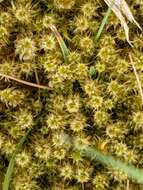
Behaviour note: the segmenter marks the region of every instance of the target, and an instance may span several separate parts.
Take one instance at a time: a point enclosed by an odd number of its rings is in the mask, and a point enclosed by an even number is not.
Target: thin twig
[[[20,83],[33,87],[41,89],[49,89],[47,90],[51,89],[49,87],[38,84],[33,83],[29,82],[19,79],[16,78],[11,76],[0,73],[0,77],[3,77],[8,79],[13,80]]]
[[[34,71],[35,75],[36,81],[39,86],[40,82],[38,74],[36,67]],[[40,97],[40,92],[41,94],[40,90],[41,89],[38,89],[39,99]]]
[[[130,184],[128,183],[130,183],[128,179],[127,178],[127,183],[126,190],[129,190],[130,188]]]
[[[38,75],[36,68],[35,71],[34,71],[37,84],[40,84],[40,81]]]
[[[130,61],[131,64],[136,78],[137,84],[139,89],[140,97],[141,95],[142,105],[143,103],[143,92],[141,82],[139,77],[134,63],[131,55],[129,55]]]

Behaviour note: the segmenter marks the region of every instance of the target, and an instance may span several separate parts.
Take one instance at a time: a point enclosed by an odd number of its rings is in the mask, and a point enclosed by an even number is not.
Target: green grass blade
[[[6,172],[3,184],[3,190],[8,190],[9,188],[10,183],[11,179],[15,164],[15,160],[17,153],[22,147],[25,141],[30,133],[32,129],[33,128],[30,128],[25,135],[26,136],[23,136],[18,144],[17,144],[15,152],[13,153],[8,166],[7,172]]]
[[[67,61],[67,56],[68,56],[70,51],[69,50],[66,45],[63,39],[55,26],[54,25],[50,27],[56,38],[59,44],[63,54],[65,61]]]
[[[88,147],[86,148],[82,150],[81,149],[81,154],[84,156],[89,157],[91,159],[100,161],[102,163],[107,165],[108,166],[113,166],[111,167],[116,168],[128,175],[128,177],[129,177],[135,180],[139,183],[143,183],[143,171],[137,168],[132,165],[129,165],[119,160],[114,158],[113,156],[107,155],[104,154],[92,148]]]
[[[9,188],[10,183],[12,174],[13,172],[14,167],[15,163],[16,152],[15,154],[14,152],[9,163],[9,165],[5,176],[3,186],[3,190],[8,190]]]
[[[110,15],[112,10],[112,6],[113,6],[115,0],[113,0],[112,4],[108,9],[103,19],[98,31],[95,38],[96,41],[99,40],[100,37],[105,26],[108,21],[108,19]]]

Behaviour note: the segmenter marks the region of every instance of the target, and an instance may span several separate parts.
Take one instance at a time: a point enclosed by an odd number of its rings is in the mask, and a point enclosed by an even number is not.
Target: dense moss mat
[[[85,145],[91,146],[102,152],[110,154],[139,168],[143,168],[143,158],[142,154],[143,146],[143,111],[141,99],[132,66],[130,63],[129,54],[133,59],[142,84],[143,56],[142,57],[143,44],[143,34],[134,26],[130,24],[130,37],[133,42],[134,48],[131,48],[126,41],[124,33],[117,18],[112,14],[100,40],[97,42],[95,37],[107,9],[103,1],[87,0],[41,0],[37,1],[21,0],[12,1],[8,0],[0,2],[0,74],[7,77],[0,80],[0,183],[1,184],[12,154],[15,150],[17,144],[30,128],[34,128],[31,133],[21,151],[17,153],[16,159],[16,163],[11,183],[10,190],[79,190],[83,189],[90,190],[122,190],[127,189],[128,185],[131,190],[143,189],[143,187],[132,180],[125,174],[116,169],[102,165],[100,162],[91,160],[82,156],[76,147],[81,147]],[[142,25],[143,17],[143,3],[138,0],[132,2],[128,2],[137,21]],[[70,52],[66,53],[66,60],[62,53],[60,45],[51,28],[54,24],[65,42]],[[24,84],[14,80],[8,79],[8,76],[35,84],[40,84],[49,88],[47,89],[42,89]]]

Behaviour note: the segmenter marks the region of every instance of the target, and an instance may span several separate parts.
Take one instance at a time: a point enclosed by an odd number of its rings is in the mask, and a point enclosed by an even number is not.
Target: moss
[[[134,187],[134,182],[124,174],[107,166],[103,167],[97,162],[90,161],[82,156],[73,146],[82,148],[86,145],[92,146],[102,151],[114,155],[119,158],[138,167],[143,167],[142,157],[143,139],[143,119],[142,106],[137,84],[130,62],[128,55],[131,54],[136,63],[140,78],[142,78],[142,41],[143,37],[142,33],[138,35],[136,29],[131,26],[131,37],[135,45],[133,52],[126,41],[119,22],[114,15],[111,15],[107,26],[101,38],[97,43],[95,40],[95,36],[106,10],[106,5],[102,2],[90,0],[40,0],[36,1],[18,0],[12,1],[8,1],[4,7],[4,2],[0,2],[0,74],[12,76],[19,79],[48,86],[51,90],[38,89],[24,85],[14,81],[2,78],[0,88],[0,155],[9,160],[17,142],[26,132],[30,128],[34,126],[34,129],[27,143],[22,151],[18,153],[16,160],[16,165],[11,185],[11,190],[65,190],[63,189],[73,190],[86,189],[91,190],[95,189],[106,190],[126,189],[126,180]],[[56,37],[50,27],[55,25],[70,50],[65,61]],[[137,20],[142,20],[143,4],[137,0],[130,5]]]

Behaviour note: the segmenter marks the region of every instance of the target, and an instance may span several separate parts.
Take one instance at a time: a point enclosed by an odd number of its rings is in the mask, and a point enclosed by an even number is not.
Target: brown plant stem
[[[33,87],[41,89],[45,89],[50,90],[50,87],[49,87],[42,85],[33,83],[19,79],[16,78],[11,76],[0,73],[0,77],[3,77],[8,79],[13,80],[20,83]]]
[[[139,92],[141,97],[142,105],[143,103],[143,92],[140,79],[138,74],[134,63],[131,55],[129,55],[130,61],[131,64],[136,78],[137,83],[139,90]]]

